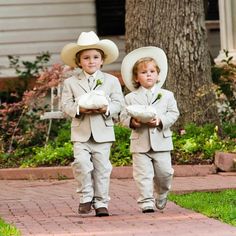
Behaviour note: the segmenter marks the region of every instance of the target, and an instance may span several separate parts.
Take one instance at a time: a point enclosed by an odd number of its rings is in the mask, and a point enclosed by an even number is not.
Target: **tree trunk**
[[[181,115],[175,127],[181,128],[186,124],[192,122],[197,124],[214,123],[219,125],[219,117],[217,111],[216,103],[211,76],[211,64],[206,35],[203,0],[126,0],[126,53],[139,47],[152,45],[160,47],[166,52],[169,65],[168,77],[165,84],[166,89],[173,91],[177,100]]]

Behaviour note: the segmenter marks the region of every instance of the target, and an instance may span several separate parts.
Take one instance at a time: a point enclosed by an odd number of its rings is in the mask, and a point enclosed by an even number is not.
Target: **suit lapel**
[[[147,105],[148,103],[146,95],[144,90],[140,87],[134,92],[135,97],[134,99],[138,104],[143,105]]]
[[[89,92],[90,90],[87,79],[86,78],[83,72],[82,72],[77,76],[79,84],[79,85],[85,92]]]

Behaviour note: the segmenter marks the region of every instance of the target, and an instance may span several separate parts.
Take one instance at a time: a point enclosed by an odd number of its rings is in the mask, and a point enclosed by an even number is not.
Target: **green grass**
[[[178,195],[180,194],[175,194],[171,193],[169,196],[169,200],[173,201],[178,205],[185,208],[198,212],[207,216],[211,218],[214,218],[231,225],[236,226],[236,189],[232,190],[226,190],[218,192],[197,192],[186,194]]]
[[[3,236],[19,236],[21,235],[20,231],[13,226],[10,225],[6,223],[6,222],[1,219],[0,220],[0,235]]]

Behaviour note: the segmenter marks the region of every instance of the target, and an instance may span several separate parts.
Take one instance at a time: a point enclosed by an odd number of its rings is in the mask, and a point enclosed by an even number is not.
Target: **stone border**
[[[28,179],[26,180],[47,179],[57,179],[61,180],[66,179],[70,179],[74,178],[73,175],[72,170],[70,166],[64,166],[66,167],[59,166],[61,167],[49,167],[27,168],[14,168],[0,169],[0,180],[21,180]],[[178,177],[197,176],[204,176],[217,173],[215,165],[174,165],[173,167],[175,171],[174,176]],[[132,166],[125,166],[123,167],[113,167],[113,172],[112,170],[111,178],[123,179],[128,178],[132,178]]]
[[[233,171],[231,172],[236,171],[236,153],[231,152],[216,152],[215,156],[214,161],[215,166],[222,171],[228,172]]]

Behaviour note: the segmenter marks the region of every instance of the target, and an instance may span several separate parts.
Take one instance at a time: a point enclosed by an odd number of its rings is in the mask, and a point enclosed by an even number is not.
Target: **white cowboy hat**
[[[127,54],[124,58],[121,65],[121,73],[123,81],[127,88],[131,91],[135,90],[135,88],[132,81],[133,74],[132,72],[134,64],[140,59],[146,57],[150,57],[154,59],[160,69],[159,77],[160,81],[157,84],[158,87],[161,88],[165,81],[167,76],[168,68],[167,58],[165,52],[161,49],[157,47],[151,46],[147,46],[149,47],[142,47],[134,50]]]
[[[61,52],[61,58],[64,63],[72,67],[78,67],[78,66],[75,61],[76,55],[79,51],[87,49],[99,49],[103,51],[105,55],[105,58],[103,64],[109,64],[116,60],[117,59],[119,55],[119,51],[116,45],[113,41],[107,39],[101,40],[98,37],[93,31],[89,31],[91,32],[82,32],[79,37],[77,41],[77,43],[70,43],[64,46]]]

